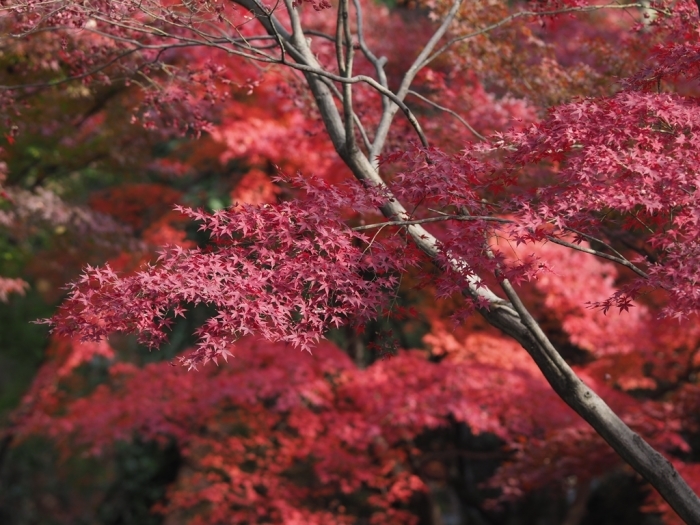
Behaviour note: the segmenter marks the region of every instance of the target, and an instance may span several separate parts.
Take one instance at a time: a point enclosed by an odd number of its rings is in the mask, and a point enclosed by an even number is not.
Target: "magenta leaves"
[[[555,109],[546,120],[523,133],[511,134],[503,144],[511,152],[506,162],[512,170],[530,169],[536,189],[530,195],[518,197],[512,212],[520,221],[515,237],[518,242],[541,240],[553,235],[581,232],[627,248],[627,253],[637,251],[630,257],[649,275],[630,283],[609,300],[598,305],[605,310],[613,306],[625,311],[630,305],[630,300],[644,288],[663,288],[670,296],[663,314],[682,317],[700,310],[700,294],[696,285],[700,272],[700,206],[698,202],[700,183],[697,168],[700,164],[700,108],[696,99],[677,95],[622,92],[613,97],[597,100],[585,99]]]
[[[114,332],[136,333],[142,343],[154,348],[164,341],[175,316],[183,315],[187,308],[201,304],[216,308],[217,313],[198,330],[199,341],[196,350],[181,362],[191,368],[230,355],[230,345],[243,335],[255,333],[273,341],[282,341],[307,351],[328,329],[352,322],[360,323],[375,316],[385,303],[389,292],[397,283],[395,272],[401,270],[401,263],[395,260],[388,261],[379,244],[368,246],[363,236],[348,229],[330,208],[309,203],[288,202],[277,205],[239,206],[211,214],[183,207],[178,210],[203,224],[199,228],[211,234],[211,247],[190,249],[171,247],[162,251],[157,262],[132,275],[118,276],[108,265],[102,268],[88,267],[81,278],[70,286],[69,298],[50,322],[56,335],[80,336],[88,340],[98,340]]]

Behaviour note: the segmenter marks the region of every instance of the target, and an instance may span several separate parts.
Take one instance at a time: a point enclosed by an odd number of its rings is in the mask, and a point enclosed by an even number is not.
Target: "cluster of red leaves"
[[[55,342],[56,355],[46,364],[18,413],[16,428],[20,435],[47,434],[73,454],[76,444],[98,455],[116,441],[138,437],[162,442],[175,441],[188,466],[169,489],[167,500],[156,509],[170,516],[193,519],[192,523],[217,523],[222,520],[285,523],[353,523],[359,515],[370,515],[373,523],[412,523],[411,503],[427,490],[420,476],[421,453],[414,440],[426,430],[455,422],[466,423],[475,434],[487,432],[501,437],[510,456],[488,484],[501,490],[499,501],[510,500],[544,487],[560,491],[583,487],[622,462],[605,443],[553,393],[528,355],[519,345],[500,336],[455,328],[436,317],[425,340],[437,362],[420,351],[403,351],[362,371],[343,352],[327,343],[317,344],[313,356],[281,344],[245,337],[236,344],[236,359],[221,367],[207,367],[195,374],[163,362],[139,368],[126,362],[112,361],[109,379],[86,397],[74,398],[70,387],[76,367],[97,355],[113,360],[117,357],[105,343]],[[688,452],[683,435],[697,424],[697,397],[687,388],[679,401],[637,401],[614,387],[623,386],[628,373],[643,376],[644,348],[639,349],[626,364],[578,367],[577,372],[600,393],[620,416],[661,451]],[[581,311],[558,304],[569,294],[569,279],[539,280],[535,286],[566,329],[575,337]],[[638,326],[612,316],[597,316],[600,341],[613,331],[641,343]],[[608,265],[576,266],[582,281],[600,279],[600,273],[611,271]],[[572,265],[565,247],[552,247],[561,254],[553,274]],[[668,324],[659,323],[645,335],[651,340],[668,335]],[[683,342],[695,351],[700,335],[697,329]],[[655,500],[650,510],[667,510]],[[671,336],[673,345],[684,339]]]
[[[644,304],[636,304],[624,315],[601,316],[599,311],[589,308],[587,304],[605,301],[616,292],[615,283],[619,276],[618,268],[612,263],[592,259],[589,255],[549,243],[539,245],[523,244],[516,246],[511,244],[505,252],[513,259],[524,261],[531,257],[547,261],[548,271],[542,271],[532,283],[540,298],[538,308],[547,312],[548,319],[557,323],[566,334],[572,344],[596,357],[650,352],[654,346],[650,326],[654,316]],[[586,249],[589,245],[584,242],[580,245]]]
[[[556,170],[544,169],[538,175],[542,181],[536,192],[515,199],[512,208],[519,218],[519,224],[514,230],[517,242],[536,240],[554,232],[579,231],[598,237],[605,228],[642,233],[656,256],[651,261],[638,258],[638,262],[647,268],[649,278],[632,282],[607,301],[599,303],[606,310],[612,305],[624,308],[643,285],[667,290],[671,298],[663,313],[679,317],[697,312],[700,305],[697,287],[700,208],[697,197],[699,182],[696,167],[700,163],[698,131],[700,124],[698,101],[693,98],[667,94],[651,94],[627,91],[606,99],[577,101],[554,109],[548,119],[524,132],[509,135],[506,139],[508,147],[516,150],[506,161],[511,167],[542,165],[555,166]],[[548,182],[555,172],[555,182]]]
[[[174,438],[189,466],[169,492],[168,501],[160,510],[171,515],[184,515],[195,506],[200,509],[194,523],[261,521],[276,523],[353,523],[359,513],[371,514],[372,523],[411,523],[415,521],[406,504],[427,489],[416,475],[415,461],[421,454],[412,441],[425,430],[454,421],[466,423],[476,432],[492,432],[507,440],[513,434],[530,435],[543,425],[570,425],[577,417],[556,398],[520,348],[489,335],[471,338],[463,347],[481,360],[465,359],[465,353],[452,353],[440,363],[430,363],[422,352],[403,352],[362,372],[341,350],[324,343],[317,346],[315,356],[298,354],[283,345],[244,338],[237,346],[238,359],[223,367],[208,367],[196,375],[160,362],[140,368],[117,362],[110,367],[110,379],[85,398],[59,403],[55,401],[71,389],[56,390],[56,370],[50,371],[25,399],[26,415],[17,423],[20,434],[46,433],[69,448],[81,443],[95,454],[119,440],[131,440],[135,435],[164,442]],[[59,360],[75,365],[79,360],[69,353]],[[85,356],[85,345],[75,345],[74,354]],[[528,399],[532,394],[547,403],[533,404]],[[514,360],[504,367],[504,355]]]
[[[349,231],[332,210],[322,205],[312,206],[307,201],[305,208],[296,203],[255,206],[245,205],[210,214],[185,208],[177,208],[184,214],[203,223],[199,229],[209,232],[214,248],[185,248],[177,246],[164,250],[156,264],[129,276],[119,277],[109,267],[89,268],[70,290],[69,297],[53,320],[57,335],[81,334],[85,339],[98,340],[114,332],[138,333],[140,341],[154,348],[163,342],[173,317],[183,315],[187,307],[205,303],[218,311],[199,331],[198,349],[182,361],[190,367],[229,355],[229,346],[242,336],[255,333],[274,341],[283,341],[308,350],[329,329],[351,321],[360,322],[376,316],[386,301],[387,294],[398,283],[394,272],[404,269],[395,258],[387,258],[383,249],[362,250],[359,244],[366,240],[363,236]]]

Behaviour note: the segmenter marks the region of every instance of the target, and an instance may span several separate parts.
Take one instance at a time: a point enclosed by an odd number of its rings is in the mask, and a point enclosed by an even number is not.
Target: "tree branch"
[[[420,94],[412,90],[408,90],[407,93],[412,95],[434,107],[451,115],[457,119],[478,139],[487,143],[488,139],[478,132],[465,120],[458,114],[454,111],[441,105],[434,102]]]
[[[546,236],[549,241],[562,246],[612,261],[628,268],[642,277],[648,279],[649,275],[625,258],[611,255],[596,250],[583,247],[577,244],[564,241],[551,236]]]
[[[438,217],[433,217],[421,219],[409,220],[395,220],[372,224],[359,226],[351,228],[354,231],[362,231],[389,226],[407,226],[452,220],[461,221],[479,221],[503,223],[512,223],[511,220],[488,216],[476,216],[454,215],[445,215]]]
[[[360,49],[364,55],[374,67],[379,82],[382,87],[388,89],[388,83],[384,67],[387,60],[386,57],[377,58],[367,45],[364,36],[362,10],[359,0],[352,0],[356,11],[357,35]],[[381,97],[383,112],[385,112],[389,106],[390,100],[385,94]]]
[[[397,105],[390,105],[384,110],[376,131],[373,147],[370,153],[370,159],[374,167],[378,168],[377,158],[381,153],[383,149],[394,117],[400,106],[396,99],[402,102],[404,99],[417,74],[423,66],[422,64],[443,36],[454,19],[461,5],[462,0],[455,0],[450,10],[441,24],[406,72],[396,93],[396,97],[391,100]]]
[[[358,130],[363,141],[363,144],[368,152],[371,147],[371,143],[362,122],[357,114],[353,110],[353,121]],[[322,77],[322,79],[326,85],[332,92],[337,99],[343,104],[343,96],[334,84],[328,79]]]
[[[518,320],[501,315],[499,310],[481,312],[489,322],[515,338],[531,355],[557,394],[601,435],[606,442],[656,489],[687,524],[700,524],[700,500],[675,469],[671,463],[628,427],[609,407],[600,397],[583,383],[559,354],[526,308],[509,282],[503,278],[501,286],[517,313]]]
[[[338,11],[338,23],[336,29],[336,48],[338,56],[338,64],[341,75],[346,78],[351,78],[352,72],[354,52],[349,24],[348,0],[340,0]],[[342,101],[343,107],[345,126],[346,141],[345,148],[349,151],[353,151],[356,147],[353,123],[352,84],[348,82],[343,84],[343,97]]]

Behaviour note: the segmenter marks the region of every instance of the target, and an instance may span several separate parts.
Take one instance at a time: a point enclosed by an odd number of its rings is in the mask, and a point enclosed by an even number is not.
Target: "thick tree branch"
[[[582,382],[559,354],[526,308],[509,282],[504,279],[500,284],[518,315],[518,320],[503,315],[498,309],[481,312],[489,322],[515,338],[531,355],[557,394],[599,433],[612,448],[656,489],[686,523],[693,524],[700,523],[700,500],[675,469],[671,463],[628,427],[609,407],[600,397]]]
[[[365,130],[362,122],[357,114],[353,110],[353,121],[355,125],[359,132],[366,150],[368,151],[371,147],[371,142]],[[332,92],[338,101],[339,100],[343,105],[343,95],[333,83],[328,79],[322,76],[322,79],[326,85]]]
[[[511,220],[488,216],[475,216],[453,215],[447,215],[443,216],[426,218],[413,220],[394,220],[378,223],[353,227],[352,230],[357,231],[362,231],[389,226],[407,226],[437,222],[443,222],[448,220],[465,221],[480,221],[504,223],[512,223]]]

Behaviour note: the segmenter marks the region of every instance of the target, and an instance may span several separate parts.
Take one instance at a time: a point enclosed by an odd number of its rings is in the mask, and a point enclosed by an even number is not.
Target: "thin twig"
[[[474,129],[466,120],[462,118],[459,114],[452,110],[434,102],[422,95],[412,90],[408,90],[407,93],[412,95],[418,98],[432,106],[442,111],[446,112],[450,114],[460,121],[471,133],[480,140],[486,142],[488,141],[487,138]]]
[[[386,57],[377,58],[369,48],[365,40],[364,35],[362,11],[362,8],[359,0],[353,0],[356,12],[357,36],[360,49],[375,69],[379,83],[384,87],[388,89],[388,82],[384,68],[387,61]],[[383,112],[389,107],[390,101],[385,95],[381,97]]]
[[[563,241],[554,237],[548,236],[546,237],[550,242],[582,252],[588,254],[594,255],[598,257],[612,261],[628,268],[645,279],[649,279],[649,275],[632,263],[622,256],[622,258],[604,253],[597,250],[586,248],[576,244]]]
[[[350,78],[352,74],[354,51],[349,23],[348,0],[341,0],[338,9],[338,24],[336,30],[336,47],[338,55],[338,64],[341,75],[346,78]],[[352,84],[346,83],[343,86],[343,108],[346,140],[345,143],[346,150],[349,152],[353,151],[356,147],[353,119],[354,112],[352,102]]]
[[[625,257],[611,246],[603,241],[602,240],[569,227],[565,227],[564,229],[571,232],[592,242],[595,242],[601,244],[607,248],[619,257],[625,259]]]

